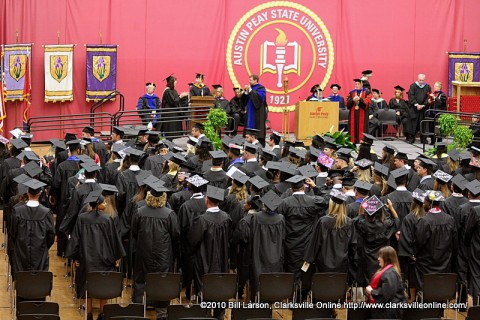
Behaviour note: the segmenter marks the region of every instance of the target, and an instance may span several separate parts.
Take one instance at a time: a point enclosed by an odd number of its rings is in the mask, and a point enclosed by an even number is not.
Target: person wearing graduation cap
[[[420,181],[417,187],[425,191],[434,189],[433,188],[433,184],[434,182],[431,175],[433,171],[433,167],[435,166],[435,163],[431,160],[427,158],[419,158],[419,163],[417,169],[417,174],[420,178]]]
[[[265,145],[266,129],[266,121],[268,117],[268,109],[266,95],[266,88],[262,85],[258,83],[259,79],[258,75],[250,75],[249,80],[249,85],[246,84],[244,94],[248,96],[247,104],[246,109],[247,110],[246,117],[246,128],[254,128],[259,130],[258,139],[263,147]]]
[[[132,302],[139,303],[143,303],[143,296],[145,288],[145,276],[149,273],[161,273],[174,272],[174,258],[177,254],[173,252],[175,239],[180,235],[176,213],[167,207],[167,192],[170,190],[157,181],[148,181],[147,184],[150,188],[146,196],[146,205],[138,209],[138,213],[133,216],[132,221],[131,233],[134,240],[136,240],[136,255],[134,268],[133,272],[134,276]],[[157,319],[166,318],[166,308],[170,302],[154,303],[157,308]]]
[[[138,99],[137,105],[137,109],[143,125],[146,126],[150,123],[155,127],[158,117],[160,109],[161,102],[159,97],[154,93],[156,86],[156,84],[152,82],[148,82],[145,84],[146,88],[146,93]]]
[[[130,147],[126,149],[124,151],[129,157],[130,164],[129,168],[119,173],[117,179],[116,186],[119,191],[118,194],[118,201],[117,205],[119,217],[121,218],[128,203],[136,193],[138,189],[138,185],[135,177],[144,171],[138,166],[138,162],[140,158],[144,153],[144,152]]]
[[[305,194],[305,183],[306,177],[298,175],[297,174],[285,181],[290,183],[293,192],[291,196],[286,197],[278,207],[277,212],[285,217],[286,225],[286,232],[285,245],[286,249],[285,262],[285,271],[294,273],[297,281],[303,277],[301,269],[304,260],[304,256],[307,247],[312,237],[313,228],[315,223],[321,216],[325,215],[328,205],[328,197],[310,196]]]
[[[447,96],[442,90],[442,84],[440,81],[436,81],[433,88],[433,92],[429,93],[428,102],[428,109],[430,110],[447,111]],[[429,122],[429,132],[435,133],[435,122]],[[443,140],[440,138],[436,138],[435,134],[431,138],[431,145],[434,145],[436,141],[440,142]],[[434,119],[438,112],[430,111],[428,115]]]
[[[367,159],[376,162],[378,161],[378,157],[374,150],[372,149],[373,143],[373,141],[377,139],[376,138],[364,131],[363,136],[363,137],[358,147],[358,154],[356,160],[357,161],[363,159]]]
[[[179,181],[178,180],[178,173],[179,175],[181,165],[187,161],[181,154],[175,153],[171,153],[165,156],[166,160],[167,160],[164,165],[168,167],[168,171],[163,175],[159,178],[165,183],[165,187],[171,189],[175,191],[177,190]]]
[[[234,97],[230,100],[230,109],[232,110],[233,114],[237,114],[241,117],[237,125],[245,125],[246,111],[246,107],[248,100],[248,96],[243,94],[243,89],[239,87],[234,87],[233,89],[234,93]]]
[[[212,86],[215,90],[214,98],[215,98],[214,104],[216,108],[218,108],[226,112],[228,117],[229,116],[230,116],[229,104],[229,100],[224,97],[224,90],[222,86],[223,85],[217,84],[216,85],[212,85]]]
[[[394,155],[397,150],[394,146],[387,144],[385,144],[382,150],[381,163],[382,164],[386,166],[391,170],[395,170],[396,168],[395,163],[395,159]]]
[[[411,84],[409,88],[408,94],[409,100],[409,111],[407,124],[408,124],[407,128],[404,128],[404,132],[407,138],[407,142],[411,143],[415,142],[416,133],[420,131],[420,123],[424,118],[425,114],[428,104],[428,94],[432,92],[430,85],[425,82],[426,74],[418,74],[417,81]],[[423,136],[421,136],[421,142],[426,144],[426,138]]]
[[[381,198],[382,202],[386,203],[387,199],[391,200],[400,220],[400,223],[402,223],[404,218],[410,212],[410,208],[413,198],[412,199],[412,193],[406,189],[408,174],[409,171],[405,168],[401,168],[390,171],[390,174],[393,178],[397,187],[394,191]],[[393,246],[396,248],[396,245]]]
[[[367,111],[371,98],[370,91],[363,87],[362,81],[359,79],[354,79],[355,85],[355,89],[350,92],[347,101],[347,107],[350,112],[348,131],[351,136],[352,143],[358,144],[362,138],[363,132],[366,131],[369,126],[368,123],[368,111]]]
[[[327,98],[324,98],[323,95],[323,91],[319,84],[315,84],[310,90],[311,95],[306,98],[306,101],[312,101],[327,102],[331,101]]]
[[[225,190],[217,187],[207,186],[206,196],[204,200],[207,208],[205,212],[196,218],[187,236],[190,245],[193,249],[194,255],[194,281],[197,292],[201,292],[203,284],[202,281],[202,275],[209,273],[227,273],[229,270],[229,246],[231,237],[233,233],[232,226],[232,220],[228,214],[220,210],[219,205],[224,199]],[[214,309],[214,318],[223,319],[224,310]]]
[[[363,87],[369,91],[371,91],[371,86],[369,80],[369,78],[373,76],[373,71],[371,70],[364,70],[363,72],[362,70],[362,75],[361,79],[360,79],[363,85]]]
[[[470,201],[472,208],[469,212],[466,218],[465,227],[464,242],[460,244],[460,247],[466,246],[468,254],[468,272],[469,270],[468,284],[469,306],[476,305],[480,305],[480,254],[479,256],[480,248],[480,231],[479,227],[480,223],[480,212],[478,204],[480,203],[480,184],[478,180],[475,180],[476,184],[472,181],[467,185],[471,196]]]
[[[388,109],[396,110],[396,117],[398,126],[402,125],[402,128],[400,129],[399,136],[401,136],[402,131],[404,131],[407,126],[408,118],[408,111],[409,113],[408,103],[403,97],[403,93],[405,89],[399,85],[398,85],[393,88],[395,89],[394,96],[390,99],[388,105]]]
[[[388,108],[386,101],[381,97],[382,92],[378,89],[372,89],[372,97],[369,104],[368,108],[369,126],[369,134],[375,135],[380,127],[380,123],[378,119],[378,114],[379,110],[383,110]]]
[[[104,143],[99,139],[94,136],[94,128],[89,126],[87,126],[82,129],[82,138],[85,139],[89,139],[89,140],[92,144],[94,151],[99,157],[100,161],[100,165],[105,168],[105,165],[108,161],[108,153]]]
[[[357,180],[350,183],[353,187],[354,193],[353,201],[346,203],[346,212],[347,216],[353,219],[358,216],[359,209],[361,204],[366,197],[368,197],[370,191],[373,185],[371,183],[362,181],[361,180]],[[345,192],[346,201],[350,199],[347,199],[352,196],[347,192]],[[344,178],[342,185],[347,183],[346,178]],[[344,185],[343,187],[344,191],[348,190]]]
[[[204,79],[205,75],[200,73],[196,73],[195,80],[190,87],[190,93],[189,91],[190,96],[211,96],[211,93],[209,88],[204,83]]]
[[[242,170],[250,177],[254,176],[255,172],[262,168],[261,167],[257,160],[257,156],[258,148],[257,146],[249,143],[245,143],[244,148],[243,159],[245,162],[241,167]]]
[[[432,190],[441,191],[445,198],[446,198],[450,197],[451,193],[450,188],[448,184],[449,182],[453,177],[453,176],[441,170],[437,170],[432,176],[434,179],[435,177]]]
[[[415,240],[415,246],[417,251],[415,267],[416,269],[416,275],[417,291],[423,291],[423,275],[431,273],[450,273],[453,269],[454,255],[457,251],[458,242],[457,235],[457,229],[455,223],[454,218],[441,210],[441,204],[445,199],[441,191],[427,190],[425,197],[425,206],[426,214],[423,218],[418,220],[416,227]]]
[[[204,124],[199,122],[196,122],[192,127],[190,133],[193,138],[197,139],[197,145],[200,141],[199,140],[205,137],[204,130]]]
[[[182,123],[181,119],[185,118],[183,109],[185,109],[184,105],[188,104],[188,92],[183,92],[179,95],[176,89],[177,80],[172,74],[165,79],[166,83],[166,87],[163,93],[160,116],[162,121],[157,122],[156,131],[162,132],[165,134],[165,138],[171,140],[174,138],[182,135]]]
[[[11,147],[10,148],[10,157],[6,158],[2,163],[0,167],[0,183],[6,178],[8,174],[11,169],[19,168],[21,165],[21,160],[16,157],[21,153],[24,148],[28,146],[23,140],[19,139],[11,139],[10,142]]]
[[[229,163],[227,169],[228,170],[229,170],[233,167],[240,168],[243,164],[244,162],[242,158],[241,153],[243,148],[240,146],[236,144],[232,143],[229,144],[229,149],[228,153]]]
[[[75,280],[76,297],[84,299],[86,290],[86,279],[88,272],[95,271],[115,271],[119,264],[120,259],[125,256],[125,252],[123,248],[121,239],[113,218],[103,212],[106,206],[105,199],[102,194],[102,190],[94,190],[89,194],[85,200],[89,205],[85,211],[79,215],[71,236],[64,256],[78,262]],[[92,299],[88,297],[86,305],[87,320],[93,320],[92,307]],[[98,319],[104,320],[103,307],[107,302],[107,300],[100,300],[100,312]]]
[[[113,126],[112,129],[111,136],[111,140],[113,144],[124,144],[123,139],[125,132],[123,128],[117,126]]]
[[[272,131],[272,132],[269,136],[269,137],[266,141],[272,152],[276,154],[277,159],[280,159],[281,157],[281,148],[280,143],[283,136],[283,135],[278,132],[274,131]]]
[[[189,158],[187,162],[189,166],[194,168],[194,171],[199,173],[203,172],[203,167],[205,163],[209,162],[212,158],[210,151],[214,151],[213,144],[207,137],[202,137],[204,138],[199,139],[196,148],[196,155]]]
[[[262,145],[258,139],[260,132],[258,129],[252,128],[246,128],[245,131],[245,142],[255,145],[258,147],[263,147],[264,145],[265,144]]]
[[[46,184],[38,180],[29,178],[21,184],[25,188],[29,200],[25,203],[20,203],[13,207],[11,215],[11,225],[8,231],[10,237],[13,242],[12,273],[14,280],[16,272],[21,271],[49,271],[49,256],[48,251],[55,241],[55,232],[52,212],[49,208],[42,205],[39,201],[41,195],[44,191]]]
[[[204,174],[204,178],[209,181],[209,184],[214,186],[224,188],[225,184],[228,177],[223,169],[223,165],[225,160],[226,160],[227,156],[223,151],[210,151],[212,158],[212,165],[208,171]]]
[[[5,159],[6,159],[10,156],[7,146],[9,142],[9,140],[1,135],[0,136],[0,167]]]
[[[341,109],[345,109],[345,101],[343,97],[339,94],[339,90],[341,90],[341,86],[338,84],[332,84],[331,83],[330,88],[332,91],[332,95],[331,95],[327,98],[332,102],[339,102],[339,108]]]

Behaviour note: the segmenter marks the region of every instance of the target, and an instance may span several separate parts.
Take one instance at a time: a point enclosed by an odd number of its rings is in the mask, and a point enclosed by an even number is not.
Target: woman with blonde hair
[[[434,179],[435,178],[433,186],[433,190],[440,191],[443,195],[446,199],[447,198],[451,195],[451,192],[449,188],[448,183],[453,177],[453,176],[443,171],[439,170],[437,170],[433,175]]]
[[[377,162],[376,162],[374,166],[373,179],[373,184],[379,188],[380,188],[382,196],[386,195],[388,191],[388,180],[387,180],[389,172],[389,168]]]
[[[348,196],[337,189],[332,189],[330,196],[331,196],[329,203],[328,214],[319,219],[314,228],[312,237],[304,256],[305,263],[309,266],[314,263],[316,272],[337,272],[348,273],[350,263],[352,265],[356,249],[356,238],[353,220],[347,216],[345,202]]]
[[[166,167],[164,171],[168,171],[159,179],[165,182],[165,187],[174,189],[176,191],[178,188],[178,174],[180,170],[181,165],[186,162],[186,159],[181,155],[177,153],[173,153],[170,157],[167,157],[167,161],[165,163]]]
[[[371,280],[370,284],[366,289],[370,303],[403,303],[405,300],[400,268],[397,255],[394,249],[388,245],[380,249],[378,253],[378,264],[380,265],[380,269],[375,273]],[[371,309],[370,319],[401,319],[403,311],[401,307],[393,307],[375,308]]]

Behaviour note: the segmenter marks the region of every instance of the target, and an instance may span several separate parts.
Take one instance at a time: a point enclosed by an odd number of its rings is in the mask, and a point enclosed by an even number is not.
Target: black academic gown
[[[116,186],[118,190],[117,207],[117,211],[119,214],[119,218],[121,219],[127,205],[135,195],[138,191],[138,184],[136,178],[136,176],[142,172],[142,170],[138,170],[132,171],[130,168],[124,171],[119,173],[117,179]]]
[[[209,273],[224,273],[228,272],[229,249],[229,245],[232,234],[231,218],[224,212],[217,208],[217,211],[209,211],[209,209],[203,214],[196,218],[188,234],[188,238],[189,244],[195,253],[194,256],[194,280],[197,291],[201,291],[202,287],[202,275]]]
[[[392,266],[383,272],[380,278],[377,288],[372,290],[371,294],[376,303],[386,303],[390,302],[395,303],[403,303],[405,300],[403,284],[401,277]],[[370,319],[401,319],[403,314],[403,308],[372,308],[370,314]]]
[[[470,215],[476,210],[473,209],[480,206],[480,202],[474,201],[469,201],[457,208],[457,210],[454,214],[454,217],[457,228],[458,242],[458,253],[456,257],[456,270],[461,282],[469,288],[474,288],[473,292],[475,292],[478,296],[480,293],[480,283],[469,277],[480,275],[480,270],[478,267],[474,274],[471,267],[480,266],[478,263],[479,259],[477,257],[473,257],[475,262],[472,261],[472,253],[479,249],[477,248],[472,248],[472,244],[471,240],[473,235],[472,230],[476,227],[467,225],[471,222],[467,219],[475,217]],[[476,288],[471,286],[471,284],[476,282],[477,284]],[[469,229],[468,238],[466,232],[468,227]],[[476,303],[477,299],[474,299],[474,303]],[[466,239],[470,239],[467,242]]]
[[[424,191],[431,190],[433,189],[433,185],[434,181],[431,177],[429,177],[420,182],[417,187],[418,188]]]
[[[120,166],[120,162],[111,162],[113,163],[109,163],[104,167],[103,172],[103,180],[105,184],[116,185],[118,174],[119,173],[118,169]]]
[[[205,173],[203,177],[207,180],[209,181],[209,185],[220,188],[225,188],[226,180],[227,182],[228,177],[225,172],[225,171],[222,170],[218,171],[214,171],[210,170]]]
[[[178,93],[175,89],[171,89],[167,87],[164,91],[162,99],[162,107],[160,112],[160,116],[162,121],[157,123],[157,131],[164,132],[167,139],[171,140],[172,138],[177,137],[182,135],[182,121],[179,121],[184,118],[184,112],[181,111],[181,100]]]
[[[416,241],[415,245],[417,250],[417,259],[415,264],[416,268],[416,280],[419,292],[423,289],[423,275],[430,273],[447,273],[451,271],[453,254],[456,250],[457,242],[457,233],[454,218],[441,211],[436,213],[429,212],[422,218],[418,220],[415,237]]]
[[[408,173],[407,176],[407,190],[411,192],[412,192],[417,188],[420,183],[420,178],[413,168],[410,168]]]
[[[100,165],[102,168],[105,167],[106,163],[108,162],[109,156],[109,155],[104,142],[96,138],[95,137],[96,142],[92,140],[94,151],[99,157],[100,161]]]
[[[389,245],[389,240],[393,234],[399,227],[399,218],[393,219],[386,217],[383,222],[379,220],[368,220],[362,215],[354,219],[354,222],[358,236],[357,235],[358,246],[357,252],[359,259],[359,264],[357,274],[357,281],[360,286],[365,286],[369,283],[371,278],[378,269],[378,251],[383,247]]]
[[[286,225],[285,250],[285,271],[294,273],[296,278],[300,279],[302,275],[301,267],[304,261],[303,260],[307,246],[310,242],[313,233],[313,229],[318,219],[324,215],[328,206],[328,199],[325,197],[314,196],[314,197],[303,194],[295,194],[284,199],[277,209],[277,212],[285,217]]]
[[[49,267],[49,259],[48,250],[54,244],[55,238],[55,233],[52,213],[50,209],[41,205],[35,207],[31,207],[23,203],[13,208],[11,224],[10,235],[14,245],[13,264],[13,274],[19,271],[33,271],[35,270],[48,271]]]
[[[473,296],[473,300],[475,305],[477,304],[478,298],[480,295],[480,210],[478,205],[473,209],[469,213],[466,223],[465,236],[465,245],[469,246],[470,250],[470,257],[468,265],[470,273],[469,280],[468,293]]]
[[[179,235],[179,229],[176,214],[170,209],[164,207],[160,208],[153,208],[148,206],[144,206],[139,209],[137,214],[133,217],[131,230],[132,236],[136,241],[136,256],[134,268],[134,273],[133,296],[132,301],[138,303],[142,303],[143,295],[145,287],[145,277],[147,273],[160,273],[173,272],[174,263],[173,242]]]
[[[162,174],[163,169],[165,161],[164,157],[159,154],[148,157],[145,161],[144,168],[144,170],[150,170],[155,177],[159,178]]]
[[[17,167],[19,168],[14,168],[9,170],[6,175],[4,179],[1,182],[0,190],[0,194],[5,204],[9,203],[10,197],[11,197],[15,195],[17,190],[17,184],[13,179],[21,175],[22,174],[27,174],[26,170],[21,167]]]
[[[125,256],[125,252],[113,218],[100,211],[98,212],[91,212],[81,213],[78,217],[77,222],[69,240],[65,254],[69,258],[75,260],[80,261],[80,265],[77,269],[75,281],[76,283],[77,298],[84,298],[86,286],[86,277],[88,272],[95,271],[115,271],[115,267],[116,261]]]
[[[446,213],[454,217],[455,218],[456,213],[462,205],[469,202],[468,198],[460,194],[456,194],[446,198],[444,202],[441,203],[441,209]]]
[[[250,177],[251,177],[255,176],[255,172],[261,169],[262,168],[258,162],[256,161],[246,161],[241,167],[242,171],[243,171]]]
[[[356,200],[347,204],[346,207],[346,212],[348,217],[352,219],[353,219],[358,216],[359,209],[361,204],[361,201],[363,201],[363,198]]]
[[[169,197],[168,202],[170,206],[171,209],[177,214],[181,205],[185,202],[192,197],[192,192],[185,188],[181,190],[174,193]]]
[[[413,259],[416,255],[415,241],[416,225],[418,220],[414,214],[410,212],[403,220],[400,229],[400,237],[398,241],[398,255],[401,267],[402,272],[406,274],[409,282],[409,287],[415,287],[416,280],[415,273],[415,260]]]
[[[409,99],[408,121],[406,122],[408,125],[404,130],[405,133],[415,136],[420,125],[420,122],[424,119],[424,115],[427,108],[428,102],[428,98],[427,93],[432,91],[430,85],[426,84],[422,89],[416,83],[412,83],[407,94]],[[414,104],[425,105],[423,109],[419,110],[418,111]]]

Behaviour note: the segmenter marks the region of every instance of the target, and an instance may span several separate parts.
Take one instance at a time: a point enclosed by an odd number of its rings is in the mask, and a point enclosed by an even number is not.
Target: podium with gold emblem
[[[323,134],[328,132],[332,127],[334,131],[338,131],[339,121],[339,106],[338,102],[329,102],[307,101],[301,101],[296,103],[295,116],[295,135],[298,140],[308,140],[316,134]]]

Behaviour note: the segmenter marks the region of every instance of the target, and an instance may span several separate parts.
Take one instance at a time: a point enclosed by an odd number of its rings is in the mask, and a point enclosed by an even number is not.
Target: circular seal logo
[[[319,83],[322,88],[326,86],[332,74],[334,62],[334,54],[333,43],[329,32],[322,20],[311,10],[296,3],[285,1],[274,1],[259,5],[246,13],[237,23],[233,29],[228,40],[226,56],[227,69],[231,80],[235,87],[242,87],[247,84],[250,74],[256,74],[260,76],[260,83],[268,90],[267,103],[271,112],[283,112],[286,108],[290,111],[294,110],[296,101],[305,99],[300,94],[306,95],[310,88],[306,83]]]

